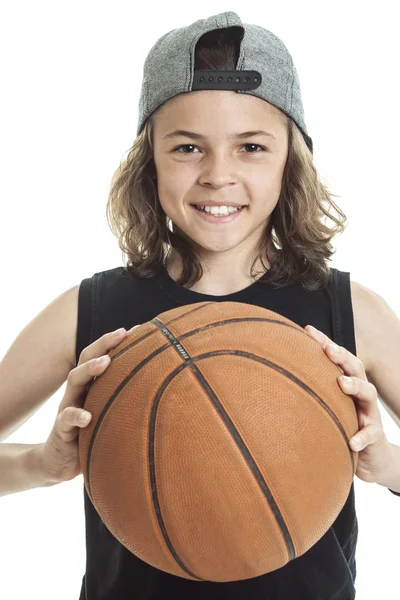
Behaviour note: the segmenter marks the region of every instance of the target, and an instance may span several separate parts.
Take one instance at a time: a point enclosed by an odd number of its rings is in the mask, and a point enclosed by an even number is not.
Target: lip
[[[215,216],[210,213],[203,211],[198,211],[194,205],[190,205],[199,218],[200,218],[207,222],[212,223],[222,224],[231,222],[238,219],[246,210],[248,206],[244,206],[240,211],[236,211],[230,215],[222,216]]]
[[[215,206],[219,207],[222,206],[226,206],[230,207],[231,206],[236,208],[238,207],[245,206],[247,205],[240,205],[237,203],[230,203],[207,201],[203,201],[205,202],[193,203],[192,204],[192,205],[203,206]]]

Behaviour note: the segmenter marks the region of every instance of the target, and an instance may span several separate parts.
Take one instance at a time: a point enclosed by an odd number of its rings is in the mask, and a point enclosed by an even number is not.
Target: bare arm
[[[51,481],[45,473],[42,467],[37,448],[43,444],[30,444],[0,443],[0,496],[3,496],[39,487],[48,487],[56,484],[56,481]]]
[[[0,362],[0,496],[6,495],[38,487],[54,485],[45,473],[37,451],[44,444],[28,444],[6,443],[2,441],[18,429],[57,391],[67,378],[70,371],[75,365],[75,350],[77,323],[79,286],[74,286],[59,296],[43,310],[23,329]]]
[[[79,286],[75,286],[55,299],[23,329],[0,362],[0,443],[0,496],[6,495],[38,487],[47,487],[63,481],[68,481],[81,473],[78,448],[79,429],[89,425],[91,414],[83,409],[84,398],[93,379],[103,373],[110,362],[109,351],[116,347],[128,333],[123,329],[105,334],[82,350],[77,365],[75,356],[78,314],[78,298]],[[59,406],[55,422],[47,440],[40,444],[12,444],[3,442],[42,406],[60,387],[66,381],[65,393]],[[80,420],[81,414],[86,414],[89,420]],[[106,361],[98,364],[97,359],[103,356]]]
[[[75,367],[75,350],[77,330],[79,286],[75,286],[57,297],[24,327],[0,361],[0,442],[4,441],[38,411],[45,402],[54,395],[67,379],[69,372]]]

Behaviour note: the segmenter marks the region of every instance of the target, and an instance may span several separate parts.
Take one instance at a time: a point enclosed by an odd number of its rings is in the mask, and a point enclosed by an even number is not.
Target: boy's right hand
[[[37,450],[40,467],[50,482],[57,483],[71,480],[83,472],[80,467],[78,438],[79,428],[84,428],[90,423],[91,415],[88,411],[82,409],[83,403],[91,383],[94,378],[101,375],[107,368],[110,362],[109,352],[121,343],[133,328],[127,332],[124,328],[114,337],[115,332],[107,333],[82,350],[78,364],[68,375],[66,391],[59,407],[57,417],[48,439],[45,443],[38,446]],[[103,356],[107,357],[103,363],[97,364],[96,359]],[[87,420],[80,420],[81,415],[87,416]]]

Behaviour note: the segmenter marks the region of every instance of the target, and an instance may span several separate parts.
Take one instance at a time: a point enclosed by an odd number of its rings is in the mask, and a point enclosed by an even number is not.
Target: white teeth
[[[219,207],[215,206],[207,206],[205,207],[201,206],[197,206],[198,209],[208,212],[214,215],[224,215],[231,214],[234,212],[238,211],[241,207],[223,206]]]

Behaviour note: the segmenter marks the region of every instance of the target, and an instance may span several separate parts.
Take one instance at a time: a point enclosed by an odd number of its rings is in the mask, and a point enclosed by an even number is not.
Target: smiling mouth
[[[205,212],[212,215],[213,214],[211,210],[206,210],[206,207],[204,206],[200,206],[193,204],[192,206],[196,209],[201,212]],[[233,213],[238,212],[247,206],[245,205],[244,205],[240,207],[231,207],[235,210],[222,213],[220,213],[224,215],[235,214]]]
[[[190,205],[198,214],[198,216],[202,221],[210,223],[222,225],[226,224],[240,220],[241,214],[247,209],[247,205],[240,207],[239,210],[235,210],[231,212],[225,212],[218,214],[212,213],[212,212],[199,209],[196,205]]]

